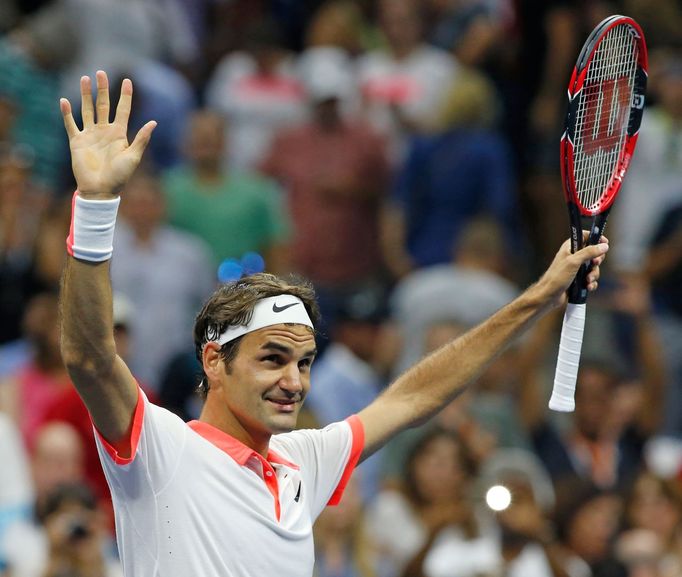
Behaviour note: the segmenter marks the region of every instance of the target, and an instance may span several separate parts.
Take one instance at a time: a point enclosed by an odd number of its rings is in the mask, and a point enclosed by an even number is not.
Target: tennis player
[[[194,339],[204,372],[205,404],[199,420],[185,423],[170,412],[150,403],[114,349],[109,266],[119,193],[139,163],[156,123],[146,123],[129,146],[126,137],[133,83],[124,79],[114,121],[110,122],[109,86],[105,72],[96,72],[96,107],[93,103],[90,78],[81,79],[83,129],[79,131],[67,99],[60,102],[71,151],[73,171],[77,182],[61,295],[62,357],[94,423],[101,460],[111,489],[116,515],[117,539],[126,576],[301,577],[313,575],[312,524],[326,505],[337,503],[356,464],[377,450],[399,431],[425,421],[465,389],[512,340],[549,309],[565,301],[564,293],[582,261],[591,260],[595,266],[589,278],[589,289],[595,290],[608,241],[572,254],[566,242],[542,278],[511,303],[460,338],[431,354],[395,381],[378,399],[358,414],[320,430],[294,430],[299,410],[310,387],[310,367],[316,354],[314,332],[318,314],[312,289],[307,284],[291,284],[271,275],[259,274],[225,285],[212,296],[197,317]]]

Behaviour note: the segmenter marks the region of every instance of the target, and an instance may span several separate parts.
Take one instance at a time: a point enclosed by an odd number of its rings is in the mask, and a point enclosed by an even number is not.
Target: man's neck
[[[200,415],[199,420],[214,427],[239,441],[259,454],[266,459],[269,449],[269,442],[272,435],[266,434],[261,437],[257,437],[247,431],[245,428],[233,414],[223,408],[217,410],[208,398]]]

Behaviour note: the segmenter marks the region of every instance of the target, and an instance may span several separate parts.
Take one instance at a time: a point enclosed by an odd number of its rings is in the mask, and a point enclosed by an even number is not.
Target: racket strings
[[[618,168],[626,136],[634,89],[634,81],[637,68],[638,44],[627,25],[620,25],[611,29],[598,45],[588,70],[577,108],[574,142],[574,173],[577,197],[586,209],[597,211],[613,177],[618,175]]]

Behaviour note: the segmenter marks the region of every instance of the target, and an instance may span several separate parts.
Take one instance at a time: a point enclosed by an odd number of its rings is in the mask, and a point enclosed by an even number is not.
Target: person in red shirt
[[[389,166],[385,142],[367,123],[344,116],[344,107],[356,94],[354,80],[347,57],[342,50],[330,48],[321,48],[309,52],[301,63],[302,75],[307,93],[311,115],[311,120],[278,134],[261,168],[282,183],[287,193],[287,203],[293,224],[292,268],[314,283],[328,333],[333,323],[333,314],[345,297],[380,282],[383,265],[380,244],[380,218],[389,178]]]

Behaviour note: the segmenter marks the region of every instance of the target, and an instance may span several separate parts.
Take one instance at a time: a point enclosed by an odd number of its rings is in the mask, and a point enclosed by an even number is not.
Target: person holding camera
[[[0,572],[1,577],[122,577],[122,570],[117,559],[106,551],[113,550],[102,511],[98,509],[95,495],[88,486],[78,482],[68,482],[59,485],[52,489],[36,507],[34,523],[16,527],[6,540],[8,556],[7,573]]]

